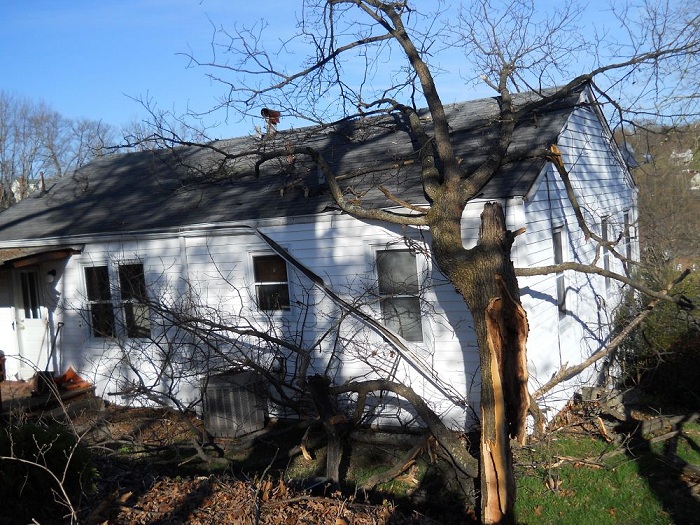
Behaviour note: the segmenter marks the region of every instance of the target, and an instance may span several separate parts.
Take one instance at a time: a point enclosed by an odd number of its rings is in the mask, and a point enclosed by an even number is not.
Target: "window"
[[[258,309],[262,311],[281,311],[290,309],[290,301],[286,262],[282,257],[274,254],[253,257],[253,263],[255,286],[255,291]]]
[[[628,269],[632,259],[633,254],[632,251],[632,227],[630,217],[630,211],[624,211],[624,225],[625,247],[625,255],[627,260],[626,262]]]
[[[563,271],[556,273],[556,284],[557,304],[560,316],[561,317],[566,316],[566,288],[565,275]],[[561,264],[564,262],[563,251],[563,230],[561,227],[553,230],[552,235],[554,255],[554,265]]]
[[[114,312],[111,297],[108,266],[85,267],[85,275],[89,313],[89,319],[93,337],[112,337],[116,336]]]
[[[609,241],[609,227],[608,218],[601,218],[601,237],[604,244],[603,251],[603,267],[605,271],[610,271],[610,256],[609,249],[607,245]],[[605,276],[605,286],[606,290],[609,290],[611,283],[610,277]]]
[[[147,305],[147,299],[145,278],[142,264],[127,264],[119,266],[118,272],[119,276],[121,303],[124,316],[125,329],[127,337],[132,338],[144,338],[150,336],[150,318],[149,309]]]
[[[408,250],[383,250],[377,252],[377,266],[381,312],[385,326],[396,332],[409,341],[423,341],[421,319],[418,276],[417,275],[416,256]]]
[[[22,294],[22,299],[24,315],[24,319],[40,319],[41,315],[39,297],[38,278],[36,272],[20,272],[20,282]]]
[[[93,337],[114,337],[118,336],[117,321],[121,322],[123,326],[122,334],[129,338],[145,338],[150,337],[150,312],[146,303],[147,295],[143,265],[139,263],[119,265],[117,273],[119,296],[118,310],[113,298],[109,267],[105,266],[85,267],[85,275],[90,326]]]

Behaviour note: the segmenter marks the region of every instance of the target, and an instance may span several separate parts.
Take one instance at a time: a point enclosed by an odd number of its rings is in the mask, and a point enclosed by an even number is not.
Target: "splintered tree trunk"
[[[326,475],[330,482],[336,484],[340,483],[340,466],[342,458],[343,441],[348,431],[345,417],[337,412],[329,391],[330,381],[325,377],[316,375],[308,378],[307,383],[314,404],[326,432],[327,440]]]
[[[528,327],[524,310],[510,295],[502,286],[502,297],[492,298],[485,313],[486,345],[481,351],[481,454],[482,519],[484,523],[512,523],[514,519],[513,511],[516,489],[509,438],[513,438],[524,444],[526,433],[525,424],[529,402],[525,346]]]
[[[529,404],[525,346],[528,330],[527,319],[519,301],[518,286],[510,256],[514,235],[506,229],[502,207],[497,203],[487,203],[484,208],[478,246],[468,250],[461,247],[461,229],[455,227],[455,220],[433,226],[434,243],[433,247],[438,264],[464,298],[472,314],[480,353],[481,377],[481,450],[480,461],[482,522],[489,524],[505,524],[514,522],[515,485],[510,444],[510,437],[524,443],[526,417]]]

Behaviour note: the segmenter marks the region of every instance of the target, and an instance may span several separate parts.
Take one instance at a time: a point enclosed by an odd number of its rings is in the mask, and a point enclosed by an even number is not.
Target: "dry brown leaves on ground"
[[[139,494],[129,491],[114,494],[95,508],[86,521],[87,525],[108,524],[153,524],[165,525],[185,523],[190,524],[256,524],[283,525],[304,524],[359,525],[380,525],[388,523],[390,518],[392,524],[435,523],[431,520],[421,520],[419,516],[409,517],[398,516],[395,508],[389,504],[379,505],[364,504],[335,494],[319,497],[293,491],[281,480],[275,482],[267,480],[258,483],[246,482],[227,476],[193,478],[188,480],[168,478],[159,479],[146,493]]]

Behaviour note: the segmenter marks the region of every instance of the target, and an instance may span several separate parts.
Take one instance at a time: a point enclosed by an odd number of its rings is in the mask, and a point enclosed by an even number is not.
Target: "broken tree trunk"
[[[527,388],[526,343],[529,328],[524,310],[519,302],[519,292],[510,255],[514,234],[506,229],[502,207],[496,203],[488,203],[482,212],[479,244],[475,252],[477,268],[472,294],[467,298],[473,314],[480,352],[481,374],[481,521],[488,524],[513,524],[516,488],[510,443],[510,437],[524,443],[527,411],[529,406],[529,397]]]
[[[436,219],[431,225],[434,253],[439,266],[466,301],[472,315],[480,355],[481,379],[481,518],[484,523],[495,524],[513,523],[514,519],[515,485],[511,459],[510,438],[524,439],[526,415],[529,399],[527,394],[526,343],[528,328],[526,316],[519,302],[518,284],[511,258],[511,249],[516,233],[507,230],[502,206],[495,202],[486,203],[481,216],[481,225],[478,244],[469,250],[463,247],[461,239],[461,212],[450,214],[451,209],[461,210],[457,203],[451,203],[447,197],[435,213],[436,205],[430,210],[436,214]]]
[[[327,437],[326,476],[330,482],[336,484],[340,482],[340,466],[342,458],[344,439],[348,431],[348,422],[344,414],[338,412],[331,398],[331,394],[329,390],[330,381],[324,376],[317,375],[308,378],[307,383],[314,405],[321,420]]]

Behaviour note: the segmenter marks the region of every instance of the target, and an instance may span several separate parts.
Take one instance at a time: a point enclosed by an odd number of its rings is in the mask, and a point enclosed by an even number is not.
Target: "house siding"
[[[62,338],[62,369],[71,366],[82,371],[105,394],[123,391],[123,381],[154,381],[158,370],[149,367],[147,353],[155,360],[165,343],[171,345],[177,340],[186,347],[187,340],[154,325],[153,342],[140,344],[148,351],[136,360],[132,369],[125,365],[124,353],[135,341],[122,340],[120,344],[91,336],[85,317],[84,268],[89,265],[142,261],[151,298],[160,297],[166,302],[177,301],[183,291],[183,275],[196,292],[198,302],[223,318],[244,311],[247,320],[263,330],[275,325],[281,334],[300,341],[303,333],[303,345],[311,346],[339,315],[339,307],[305,277],[290,267],[289,273],[292,308],[289,313],[274,313],[271,325],[268,316],[255,311],[250,254],[271,253],[271,248],[250,229],[234,228],[230,230],[183,231],[179,236],[88,243],[80,255],[72,257],[60,280],[66,291],[55,317],[65,323]],[[405,247],[401,231],[332,213],[307,222],[261,224],[259,229],[278,243],[307,268],[323,278],[327,285],[350,303],[366,296],[360,309],[377,319],[381,317],[374,293],[376,282],[374,263],[375,248]],[[436,371],[440,379],[471,404],[478,401],[477,380],[478,360],[470,316],[462,300],[420,252],[417,256],[424,304],[424,342],[409,345],[415,358]],[[373,370],[381,370],[410,385],[430,400],[436,410],[457,428],[463,428],[473,420],[472,408],[459,407],[444,397],[423,375],[384,344],[376,334],[370,333],[355,319],[343,323],[342,332],[356,345],[343,349],[342,357],[333,352],[333,340],[324,340],[318,347],[309,374],[331,371],[339,381],[373,376]],[[163,395],[176,395],[185,402],[195,404],[199,398],[201,374],[194,374],[173,384],[161,385]],[[376,424],[396,424],[396,413],[389,413],[373,418]],[[415,230],[407,233],[415,242],[424,243],[425,231]],[[414,415],[404,407],[401,411],[404,424],[410,422]],[[310,303],[315,306],[307,313],[299,303]]]
[[[530,331],[528,346],[531,391],[535,391],[565,364],[572,366],[581,362],[605,345],[613,327],[614,313],[625,291],[615,280],[607,284],[603,276],[565,271],[564,276],[567,290],[566,299],[567,315],[562,317],[557,306],[556,274],[520,278],[523,304],[528,312]],[[601,219],[606,218],[609,224],[611,241],[624,229],[624,212],[629,211],[632,222],[636,221],[636,191],[608,130],[600,121],[592,108],[584,106],[574,111],[559,137],[558,144],[574,190],[588,224],[596,234],[601,235]],[[518,251],[523,257],[523,267],[534,267],[554,264],[552,230],[560,226],[564,235],[564,260],[587,264],[595,260],[597,243],[586,239],[576,220],[573,207],[569,203],[564,186],[554,167],[549,164],[525,203],[528,227]],[[560,408],[582,384],[598,381],[599,367],[594,366],[575,378],[561,385],[538,402],[551,414]],[[624,275],[626,270],[620,261],[610,256],[609,270]],[[596,265],[603,267],[602,252]],[[633,237],[634,254],[639,254]]]

